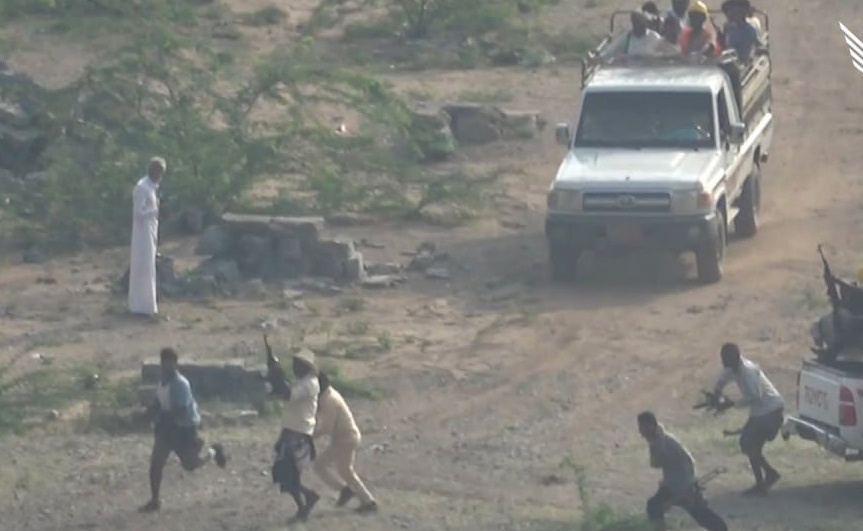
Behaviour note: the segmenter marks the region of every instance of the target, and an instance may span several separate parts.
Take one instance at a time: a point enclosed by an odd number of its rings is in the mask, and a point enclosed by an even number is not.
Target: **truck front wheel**
[[[726,243],[726,223],[724,215],[721,211],[717,211],[714,220],[695,253],[698,279],[702,284],[711,284],[721,281],[723,274],[723,265]]]
[[[549,270],[552,282],[571,282],[576,280],[578,263],[581,253],[579,249],[557,243],[549,242]]]
[[[748,238],[753,237],[758,231],[758,217],[760,206],[760,171],[757,163],[753,168],[752,172],[744,184],[744,187],[740,197],[739,207],[739,211],[734,221],[736,234],[741,237]]]

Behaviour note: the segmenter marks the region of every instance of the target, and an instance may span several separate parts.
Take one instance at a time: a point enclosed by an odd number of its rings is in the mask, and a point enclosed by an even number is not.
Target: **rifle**
[[[735,403],[722,394],[716,394],[706,390],[702,390],[701,393],[705,398],[703,402],[694,405],[692,409],[705,409],[714,413],[714,415],[718,415],[733,407]]]
[[[279,360],[273,354],[272,349],[268,341],[268,336],[264,332],[263,337],[266,350],[266,356],[267,372],[266,377],[271,387],[271,393],[282,395],[289,389],[286,379],[284,371],[280,364]]]
[[[696,480],[691,489],[672,498],[668,503],[670,506],[683,500],[688,496],[702,492],[706,489],[706,484],[720,475],[728,471],[726,467],[716,467],[709,472],[696,479]]]
[[[840,331],[838,327],[842,325],[838,317],[838,311],[841,303],[836,284],[836,277],[833,275],[829,265],[823,252],[822,245],[819,244],[817,249],[822,261],[823,267],[823,272],[822,276],[827,289],[827,294],[834,313],[834,325],[836,332]]]

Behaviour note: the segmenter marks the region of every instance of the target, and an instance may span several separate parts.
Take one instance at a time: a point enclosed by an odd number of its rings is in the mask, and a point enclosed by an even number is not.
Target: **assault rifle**
[[[714,415],[718,415],[733,407],[735,403],[721,393],[717,394],[706,390],[702,390],[701,393],[704,397],[704,401],[694,405],[692,409],[705,409],[714,413]]]
[[[279,360],[274,355],[271,347],[268,341],[268,336],[264,332],[263,337],[266,350],[266,357],[267,371],[266,378],[271,387],[271,394],[284,395],[290,388],[286,379],[284,371],[280,364]]]

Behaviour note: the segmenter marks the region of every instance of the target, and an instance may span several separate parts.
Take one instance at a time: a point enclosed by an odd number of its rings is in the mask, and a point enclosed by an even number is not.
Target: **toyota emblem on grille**
[[[623,208],[631,208],[635,206],[636,198],[631,195],[622,195],[618,197],[618,204]]]

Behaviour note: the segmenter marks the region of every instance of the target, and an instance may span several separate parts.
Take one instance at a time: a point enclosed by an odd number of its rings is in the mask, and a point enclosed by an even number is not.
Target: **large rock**
[[[503,120],[502,137],[506,139],[530,139],[535,137],[543,123],[539,111],[522,111],[502,110]]]
[[[505,114],[499,109],[492,106],[474,104],[454,103],[443,106],[443,110],[451,117],[451,129],[454,136],[457,141],[464,144],[484,144],[496,141],[501,139],[505,121]]]
[[[452,120],[449,114],[441,110],[432,111],[428,110],[414,110],[412,117],[412,136],[422,150],[425,162],[437,162],[447,160],[455,154],[456,144],[451,127]]]
[[[323,240],[318,243],[315,265],[315,273],[339,281],[354,282],[362,279],[364,272],[362,255],[357,251],[352,240],[343,238],[331,240]]]
[[[214,225],[205,229],[198,242],[194,252],[197,256],[205,256],[216,257],[221,256],[229,252],[231,243],[230,235],[221,225]]]
[[[287,233],[299,235],[303,240],[315,240],[323,229],[325,221],[323,217],[284,217],[226,213],[222,217],[223,226],[232,234],[250,234],[268,235],[272,233],[282,234]]]

